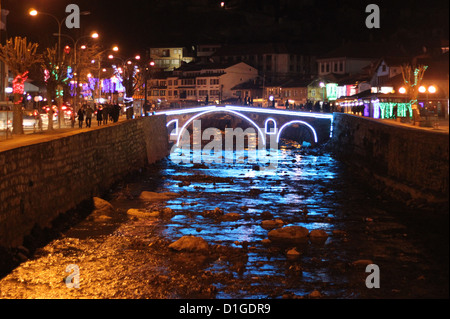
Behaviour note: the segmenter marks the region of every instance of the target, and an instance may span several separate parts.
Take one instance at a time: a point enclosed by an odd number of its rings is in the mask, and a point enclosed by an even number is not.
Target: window
[[[334,63],[334,72],[338,72],[338,64],[336,63]]]
[[[207,96],[208,94],[208,90],[199,90],[199,96]]]
[[[339,71],[341,72],[345,71],[344,70],[343,62],[340,62],[339,65]]]
[[[219,79],[210,79],[210,85],[218,85],[219,83]]]
[[[219,90],[210,90],[210,96],[219,96]]]
[[[165,96],[166,95],[166,91],[164,90],[160,90],[160,96]]]
[[[324,73],[325,71],[325,67],[324,63],[321,63],[321,73]]]
[[[327,63],[326,66],[326,72],[329,73],[330,71],[330,63]]]

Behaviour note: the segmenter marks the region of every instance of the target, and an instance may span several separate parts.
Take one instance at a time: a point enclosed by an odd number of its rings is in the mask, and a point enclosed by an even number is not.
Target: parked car
[[[38,125],[37,116],[36,118],[37,112],[38,111],[29,111],[27,110],[23,112],[23,128],[25,129],[29,128],[27,129],[33,128]]]

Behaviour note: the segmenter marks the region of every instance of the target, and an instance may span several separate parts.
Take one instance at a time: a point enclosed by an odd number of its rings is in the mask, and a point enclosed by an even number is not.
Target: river
[[[104,196],[116,209],[110,213],[94,214],[70,227],[50,242],[37,249],[29,258],[0,281],[0,298],[144,298],[289,299],[321,298],[338,299],[380,298],[448,298],[448,213],[408,207],[372,190],[368,181],[361,181],[351,168],[338,161],[325,148],[305,148],[286,141],[285,145],[271,155],[278,165],[275,169],[265,170],[252,163],[176,163],[169,157],[121,183]],[[329,237],[318,241],[276,243],[268,241],[268,229],[262,227],[262,220],[281,220],[284,226],[304,226],[310,231],[317,229],[325,231]],[[168,246],[186,234],[201,237],[208,243],[210,251],[197,253],[172,251]],[[148,202],[140,200],[139,195],[144,191],[163,193],[172,192],[178,195],[167,200]],[[70,273],[69,264],[78,268],[79,288],[68,287],[66,279]],[[368,288],[367,277],[376,273],[366,270],[368,263],[376,266],[378,288]],[[154,212],[171,212],[155,216],[131,216],[126,213],[131,208]],[[294,247],[299,254],[288,254]]]

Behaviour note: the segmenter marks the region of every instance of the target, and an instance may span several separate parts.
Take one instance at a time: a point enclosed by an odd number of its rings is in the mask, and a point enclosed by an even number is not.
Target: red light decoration
[[[26,79],[27,81],[28,75],[28,71],[24,72],[21,76],[20,74],[15,77],[13,81],[13,93],[16,94],[21,95],[21,97],[24,93],[24,88]],[[15,104],[19,104],[22,102],[23,98],[22,96],[19,100],[15,102]]]

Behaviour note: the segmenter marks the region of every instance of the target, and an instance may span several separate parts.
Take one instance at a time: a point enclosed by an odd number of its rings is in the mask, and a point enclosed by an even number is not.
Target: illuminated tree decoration
[[[418,96],[419,92],[418,88],[420,87],[425,71],[429,68],[425,65],[410,66],[412,65],[402,65],[402,73],[404,81],[406,87],[406,91],[409,96],[413,117],[414,122],[418,121],[420,120],[420,116],[418,108]]]
[[[28,71],[26,71],[26,72],[20,75],[17,75],[13,81],[13,93],[23,95],[24,93],[24,91],[25,83],[28,77]]]
[[[35,64],[41,61],[41,55],[37,54],[38,43],[29,43],[26,38],[16,37],[14,39],[10,39],[6,41],[5,45],[0,44],[0,58],[8,67],[11,72],[14,76],[13,85],[14,100],[13,117],[13,134],[23,134],[23,116],[22,105],[25,81],[28,79],[28,70]]]
[[[413,113],[411,103],[407,103],[385,102],[375,102],[374,105],[374,118],[387,119],[394,117],[394,108],[397,107],[397,117],[412,117]]]

